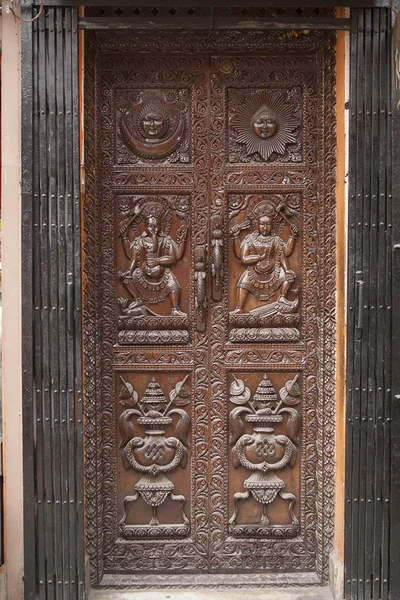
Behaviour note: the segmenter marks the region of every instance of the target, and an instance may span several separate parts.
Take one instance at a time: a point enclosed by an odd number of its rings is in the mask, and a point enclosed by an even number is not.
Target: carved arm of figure
[[[242,256],[241,247],[240,232],[242,228],[241,224],[238,224],[231,228],[230,233],[233,238],[233,247],[235,256],[240,260],[241,260],[241,254]]]
[[[146,262],[149,267],[154,267],[160,265],[165,266],[174,264],[181,258],[178,245],[170,238],[167,238],[167,241],[164,246],[164,250],[165,254],[160,257],[155,257],[147,258]]]
[[[128,231],[134,220],[141,214],[142,208],[139,204],[136,204],[134,208],[128,221],[123,222],[120,231],[120,235],[124,252],[126,258],[131,259],[131,251],[132,243],[128,235]]]
[[[166,255],[156,258],[150,258],[146,261],[148,265],[148,266],[153,267],[160,265],[171,265],[176,263],[177,261],[174,250],[173,252],[172,250],[171,254]]]
[[[129,269],[127,273],[131,275],[136,267],[137,267],[139,263],[140,254],[140,250],[138,247],[138,243],[137,245],[136,240],[132,241],[134,242],[131,242],[129,247],[130,249],[129,258],[131,258],[131,263]]]
[[[125,256],[129,259],[131,259],[131,242],[128,236],[128,225],[124,225],[121,229],[120,232],[121,240]]]
[[[290,228],[290,235],[285,245],[285,248],[284,252],[286,257],[289,257],[293,252],[295,248],[297,238],[298,238],[299,234],[299,230],[297,226],[291,223]]]
[[[240,258],[241,262],[245,265],[252,265],[257,263],[266,258],[267,254],[267,250],[263,250],[260,254],[250,254],[250,249],[248,244],[245,239],[240,246]]]

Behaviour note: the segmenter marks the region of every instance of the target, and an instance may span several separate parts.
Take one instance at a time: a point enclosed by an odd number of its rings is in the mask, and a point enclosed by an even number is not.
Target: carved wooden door
[[[88,547],[97,569],[117,573],[167,573],[305,571],[324,576],[332,529],[334,398],[334,150],[333,73],[330,35],[315,34],[297,47],[275,35],[238,39],[234,51],[218,52],[222,32],[210,54],[198,40],[199,51],[185,54],[171,40],[152,55],[143,41],[99,35],[88,46],[86,97],[87,168],[86,237],[86,342]],[[97,315],[96,327],[90,316]]]

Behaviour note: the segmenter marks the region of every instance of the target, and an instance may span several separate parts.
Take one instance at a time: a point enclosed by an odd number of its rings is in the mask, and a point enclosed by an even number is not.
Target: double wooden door
[[[234,48],[209,36],[210,52],[205,51],[206,39],[194,33],[199,48],[186,51],[187,40],[144,38],[114,40],[109,34],[90,37],[86,51],[85,124],[86,132],[85,271],[86,457],[88,548],[97,573],[310,572],[324,578],[332,530],[334,451],[334,357],[335,261],[333,56],[331,34],[303,34],[300,41],[279,35],[242,34]]]

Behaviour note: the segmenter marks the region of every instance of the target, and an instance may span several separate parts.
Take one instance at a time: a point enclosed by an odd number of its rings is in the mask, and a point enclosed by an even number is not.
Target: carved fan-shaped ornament
[[[266,162],[272,154],[282,155],[286,153],[288,145],[297,142],[296,130],[299,126],[299,120],[294,114],[294,105],[287,102],[284,93],[271,93],[266,90],[252,95],[247,102],[238,107],[232,119],[232,125],[237,133],[236,141],[244,145],[249,156],[258,153]]]
[[[155,93],[145,95],[137,106],[132,107],[128,112],[122,115],[120,125],[123,137],[135,154],[144,158],[162,158],[173,152],[182,142],[185,129],[185,116],[174,104],[167,104],[159,95]]]

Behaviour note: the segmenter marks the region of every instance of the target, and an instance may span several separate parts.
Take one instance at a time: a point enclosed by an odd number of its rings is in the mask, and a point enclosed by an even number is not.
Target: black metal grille
[[[346,517],[345,598],[355,600],[385,600],[398,597],[390,587],[390,513],[392,398],[392,229],[392,117],[391,76],[391,16],[388,10],[352,10],[351,54],[350,127],[350,170],[348,266],[348,317],[346,489]]]
[[[79,153],[78,58],[77,9],[45,9],[33,24],[24,24],[23,36],[24,90],[23,157],[23,235],[24,243],[23,278],[26,295],[24,317],[24,380],[25,530],[25,598],[80,599],[84,597],[82,408],[81,373],[81,323]]]

